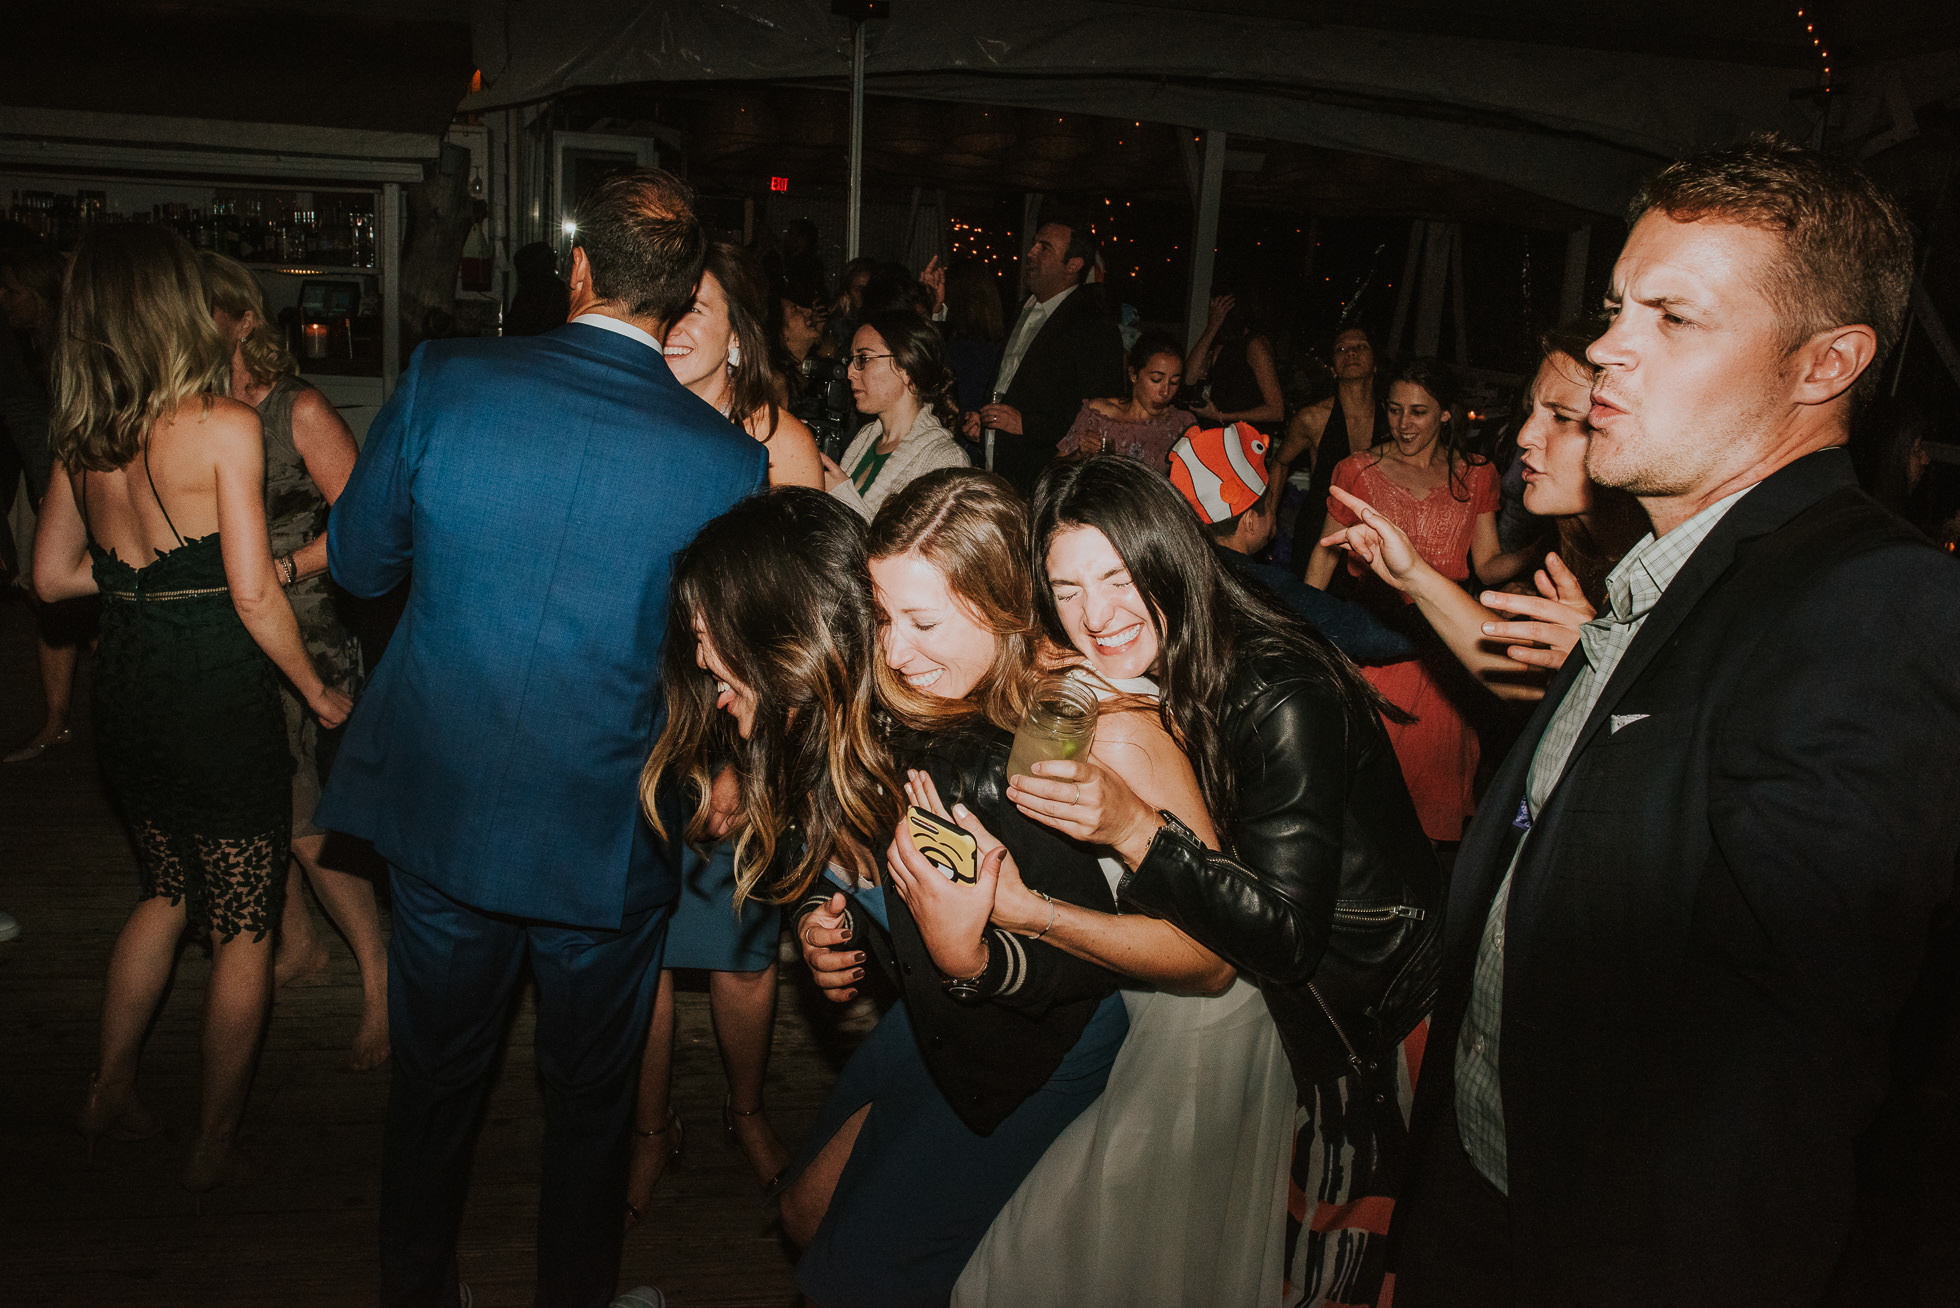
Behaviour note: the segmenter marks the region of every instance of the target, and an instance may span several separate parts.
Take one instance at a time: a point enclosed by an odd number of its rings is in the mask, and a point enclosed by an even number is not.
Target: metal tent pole
[[[851,86],[851,114],[847,213],[845,250],[847,260],[856,259],[860,254],[863,121],[865,52],[866,45],[865,24],[862,20],[852,20],[853,44]]]

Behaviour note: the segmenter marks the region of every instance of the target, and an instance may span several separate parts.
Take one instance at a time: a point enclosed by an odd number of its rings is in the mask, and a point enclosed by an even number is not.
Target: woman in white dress
[[[1117,688],[1156,681],[1162,720],[1190,756],[1225,854],[1202,846],[1177,811],[1144,801],[1093,759],[1043,762],[1008,791],[1020,812],[1120,858],[1117,924],[1148,916],[1170,921],[1232,963],[1259,991],[1261,1018],[1242,1030],[1230,995],[1202,1004],[1153,998],[1142,1010],[1098,1112],[1077,1121],[1025,1182],[965,1269],[954,1303],[1276,1305],[1284,1280],[1287,1169],[1296,1124],[1309,1157],[1339,1157],[1341,1177],[1298,1197],[1313,1222],[1351,1203],[1385,1214],[1393,1198],[1405,1125],[1397,1109],[1416,1061],[1408,1056],[1432,997],[1441,882],[1379,720],[1381,700],[1326,640],[1224,568],[1172,484],[1121,458],[1101,457],[1050,468],[1037,488],[1033,508],[1037,608],[1045,631]],[[1355,1246],[1362,1266],[1330,1269],[1308,1256],[1294,1258],[1288,1301],[1374,1303],[1380,1250]],[[1002,871],[993,920],[1008,931],[1042,928],[1047,908]],[[1093,948],[1093,915],[1063,909],[1046,937],[1070,953]],[[1261,1065],[1257,1038],[1275,1027],[1283,1057]]]
[[[1241,978],[1213,997],[1170,994],[1139,985],[1122,992],[1132,1025],[1102,1097],[1057,1139],[992,1226],[954,1289],[955,1308],[1008,1303],[1120,1308],[1201,1304],[1278,1304],[1283,1286],[1288,1156],[1294,1127],[1295,1090],[1285,1050],[1259,989]],[[1058,534],[1045,556],[1047,583],[1086,678],[1106,702],[1157,709],[1157,685],[1146,675],[1158,661],[1156,628],[1102,534],[1088,529]],[[993,921],[1116,970],[1137,972],[1131,939],[1162,925],[1146,917],[1110,915],[1029,893],[1004,850],[963,809],[944,814],[928,779],[914,772],[907,783],[913,800],[965,824],[1000,863]],[[1114,893],[1125,868],[1117,858],[1102,860]]]

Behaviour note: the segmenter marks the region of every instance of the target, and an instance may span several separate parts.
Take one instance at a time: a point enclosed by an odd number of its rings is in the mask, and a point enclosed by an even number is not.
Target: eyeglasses
[[[850,370],[860,372],[867,370],[873,361],[881,359],[890,359],[896,356],[890,353],[882,354],[875,354],[868,352],[858,352],[850,356],[847,366]]]

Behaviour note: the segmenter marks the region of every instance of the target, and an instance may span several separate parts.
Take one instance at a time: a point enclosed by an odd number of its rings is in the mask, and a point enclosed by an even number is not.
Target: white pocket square
[[[1610,715],[1610,732],[1616,734],[1625,727],[1648,718],[1652,715],[1641,713],[1642,714]]]

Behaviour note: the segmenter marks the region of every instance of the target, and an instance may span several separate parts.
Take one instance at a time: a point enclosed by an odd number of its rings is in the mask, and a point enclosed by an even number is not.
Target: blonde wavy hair
[[[254,317],[254,327],[240,344],[240,357],[255,386],[269,384],[283,376],[296,375],[300,369],[281,332],[268,320],[261,287],[253,273],[241,263],[225,255],[201,250],[197,256],[210,312],[222,312],[237,320],[249,313]]]
[[[68,273],[57,319],[53,354],[51,431],[54,454],[66,468],[108,471],[121,468],[137,456],[157,419],[190,399],[228,393],[230,351],[208,312],[196,255],[184,238],[160,226],[114,225],[91,230],[79,243]]]

